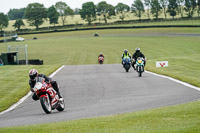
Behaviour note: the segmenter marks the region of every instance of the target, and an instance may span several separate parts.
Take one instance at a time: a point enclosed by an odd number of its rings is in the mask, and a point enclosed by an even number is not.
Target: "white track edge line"
[[[145,72],[150,73],[148,74],[152,74],[156,76],[157,76],[168,79],[183,85],[196,90],[200,91],[200,88],[192,85],[188,83],[175,79],[174,78],[163,75],[151,72],[145,70]]]
[[[1,112],[0,111],[0,115],[1,115],[10,111],[14,109],[28,98],[32,93],[30,90],[27,95],[26,95],[18,101],[18,102],[11,106],[7,109]],[[66,66],[64,65],[62,66],[49,76],[51,78],[57,73],[64,67]]]

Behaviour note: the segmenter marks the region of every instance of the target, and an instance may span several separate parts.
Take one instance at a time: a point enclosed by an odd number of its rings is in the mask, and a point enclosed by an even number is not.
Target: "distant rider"
[[[131,59],[131,55],[129,54],[127,49],[125,49],[123,54],[122,55],[122,65],[123,63],[123,58],[127,56]]]
[[[99,59],[99,57],[103,57],[104,59],[104,56],[102,52],[101,51],[98,57]]]
[[[135,50],[135,54],[134,52],[132,58],[133,59],[132,66],[134,69],[135,70],[136,69],[135,66],[134,66],[138,57],[143,57],[144,59],[144,67],[146,63],[146,60],[144,55],[141,51],[140,53],[140,48],[136,48]]]
[[[40,77],[44,78],[46,83],[51,84],[54,89],[57,93],[60,99],[62,98],[62,97],[59,90],[58,85],[56,81],[52,81],[52,79],[43,74],[38,74],[38,71],[35,69],[31,69],[29,72],[29,78],[30,76],[29,82],[30,88],[32,92],[34,92],[33,89],[36,83],[36,77]],[[38,100],[39,99],[35,93],[32,95],[32,99],[34,100]]]

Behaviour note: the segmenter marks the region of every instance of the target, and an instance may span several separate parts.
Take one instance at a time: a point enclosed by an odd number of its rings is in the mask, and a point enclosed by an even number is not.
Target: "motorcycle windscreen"
[[[42,83],[45,79],[42,77],[36,77],[36,84],[38,82]]]

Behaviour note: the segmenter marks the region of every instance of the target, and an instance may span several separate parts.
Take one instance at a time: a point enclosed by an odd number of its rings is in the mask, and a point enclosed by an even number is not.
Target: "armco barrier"
[[[28,60],[28,64],[31,65],[43,65],[43,60],[37,59],[30,59],[32,60]]]
[[[22,33],[18,33],[18,35],[22,35],[33,34],[41,34],[48,33],[63,32],[78,31],[92,30],[96,30],[109,29],[130,29],[134,28],[132,29],[137,28],[162,28],[177,27],[200,27],[200,25],[158,25],[156,26],[118,26],[104,27],[84,28],[76,28],[72,29],[60,30],[44,31],[38,32]]]
[[[111,29],[132,29],[136,28],[134,29],[139,28],[165,28],[176,27],[174,28],[179,27],[200,27],[200,25],[154,25],[150,26],[115,26],[101,27],[85,28],[79,28],[69,29],[61,30],[63,29],[52,30],[37,32],[38,31],[28,32],[24,32],[26,33],[20,32],[16,34],[20,35],[36,34],[52,33],[59,32],[63,32],[78,31],[93,30]],[[0,42],[4,42],[2,41],[0,41]]]

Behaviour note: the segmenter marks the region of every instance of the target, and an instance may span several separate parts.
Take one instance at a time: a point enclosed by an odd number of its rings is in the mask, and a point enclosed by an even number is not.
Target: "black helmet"
[[[127,48],[126,50],[125,48],[124,53],[127,54],[128,52]]]
[[[139,47],[135,49],[136,52],[140,52],[140,48]]]
[[[36,69],[31,69],[29,72],[29,76],[31,80],[35,80],[36,76],[37,78],[38,72]]]

